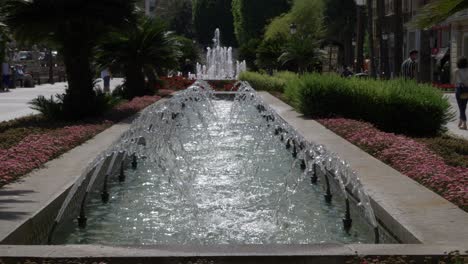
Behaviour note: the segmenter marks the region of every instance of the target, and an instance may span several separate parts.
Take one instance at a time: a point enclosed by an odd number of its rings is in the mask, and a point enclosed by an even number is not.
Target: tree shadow
[[[33,193],[36,191],[30,190],[4,190],[0,189],[0,197],[3,196],[21,196],[27,194]]]
[[[15,220],[23,218],[29,214],[25,212],[13,211],[10,211],[6,212],[0,212],[0,220]]]

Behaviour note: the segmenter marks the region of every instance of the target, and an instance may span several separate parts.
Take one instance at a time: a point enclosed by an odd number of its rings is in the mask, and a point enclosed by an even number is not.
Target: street
[[[28,102],[40,95],[47,97],[53,96],[56,94],[64,93],[66,88],[67,83],[61,81],[61,83],[37,85],[35,88],[20,88],[12,89],[8,92],[0,92],[0,122],[9,120],[33,114],[37,114],[38,112],[34,110],[30,109]],[[111,91],[117,86],[123,83],[123,79],[119,78],[115,78],[111,80]],[[103,88],[102,79],[98,83],[99,86]]]

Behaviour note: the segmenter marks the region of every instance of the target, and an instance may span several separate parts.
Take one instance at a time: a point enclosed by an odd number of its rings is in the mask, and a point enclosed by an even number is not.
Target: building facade
[[[422,80],[443,84],[453,83],[453,75],[456,68],[456,63],[459,58],[463,56],[468,57],[468,10],[463,11],[456,14],[442,23],[429,29],[424,31],[412,27],[410,22],[415,16],[421,8],[429,2],[428,0],[401,0],[402,5],[403,39],[403,47],[396,47],[395,42],[396,23],[395,4],[394,0],[384,0],[385,5],[385,16],[382,28],[382,32],[388,48],[389,68],[392,71],[389,76],[394,76],[393,68],[398,67],[395,62],[406,58],[411,50],[418,50],[420,55],[419,72],[419,76],[428,76]],[[397,49],[402,49],[403,58],[399,60],[395,58],[395,54],[398,54]],[[377,37],[374,41],[376,49],[378,52],[380,44]],[[377,10],[374,10],[374,30],[377,19]],[[377,65],[381,57],[377,52],[376,57]],[[374,0],[374,9],[377,7]]]
[[[447,23],[450,23],[451,27],[450,55],[451,59],[451,66],[452,84],[454,81],[454,73],[456,69],[456,63],[459,58],[464,57],[468,57],[468,10],[464,10],[456,14],[447,20]]]

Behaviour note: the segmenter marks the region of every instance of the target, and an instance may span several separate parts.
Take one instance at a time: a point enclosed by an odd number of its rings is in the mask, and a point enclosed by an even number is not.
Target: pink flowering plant
[[[397,170],[434,191],[449,201],[455,204],[464,210],[468,212],[468,168],[448,165],[443,158],[435,153],[425,144],[409,137],[381,131],[369,123],[343,118],[333,118],[331,119],[318,119],[317,121],[346,139]]]
[[[81,124],[56,127],[56,123],[52,129],[37,129],[37,127],[27,125],[21,128],[22,133],[20,138],[15,138],[15,144],[10,144],[5,148],[0,148],[0,187],[15,180],[19,177],[28,173],[35,169],[39,168],[49,161],[57,157],[75,147],[83,143],[117,122],[138,112],[149,105],[159,100],[160,96],[145,96],[135,98],[128,102],[121,103],[105,114],[104,117],[98,120],[90,120]],[[19,129],[17,127],[12,129]],[[5,134],[8,130],[3,132]]]

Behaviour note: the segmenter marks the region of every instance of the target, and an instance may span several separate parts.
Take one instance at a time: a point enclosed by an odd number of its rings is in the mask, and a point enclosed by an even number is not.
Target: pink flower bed
[[[346,139],[362,148],[377,158],[388,164],[400,172],[417,181],[468,212],[468,169],[460,167],[456,167],[446,164],[443,158],[431,151],[426,145],[405,136],[382,132],[369,123],[353,120],[341,118],[334,119],[319,119],[317,121]]]
[[[101,124],[88,124],[69,126],[53,130],[49,132],[41,134],[32,134],[27,136],[17,144],[8,149],[0,149],[0,187],[31,171],[42,166],[45,163],[53,159],[88,140],[112,125],[113,123],[138,112],[147,106],[159,100],[159,96],[146,96],[144,97],[136,98],[129,102],[123,103],[117,106],[104,117],[113,121],[104,120]]]

